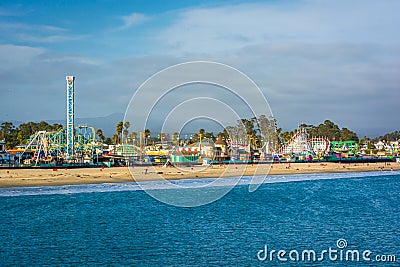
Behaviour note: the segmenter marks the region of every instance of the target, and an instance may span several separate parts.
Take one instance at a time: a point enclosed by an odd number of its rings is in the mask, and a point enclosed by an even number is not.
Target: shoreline
[[[284,175],[303,174],[326,173],[361,172],[400,170],[400,163],[394,162],[388,163],[287,163],[235,165],[224,165],[181,167],[141,166],[125,167],[102,168],[46,169],[4,169],[0,170],[0,188],[23,187],[52,186],[60,186],[82,184],[92,184],[109,183],[132,182],[163,180],[193,179],[200,178],[225,178],[239,176],[268,175]]]

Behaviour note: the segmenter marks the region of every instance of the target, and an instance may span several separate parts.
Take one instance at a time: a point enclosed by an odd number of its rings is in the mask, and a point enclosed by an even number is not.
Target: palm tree
[[[127,121],[123,124],[123,134],[125,141],[125,143],[128,143],[128,136],[129,130],[128,130],[130,126],[130,122],[128,121]]]
[[[96,135],[103,141],[105,140],[105,138],[101,129],[99,129],[96,131]]]
[[[112,138],[114,145],[117,145],[118,141],[119,138],[117,134],[114,134]]]
[[[278,150],[280,148],[282,144],[281,140],[282,138],[281,133],[282,135],[282,128],[277,128],[276,131],[276,138],[277,136],[276,141]]]
[[[128,134],[128,139],[130,144],[136,145],[137,136],[137,132],[132,132]]]
[[[199,129],[199,131],[198,136],[200,140],[204,137],[205,131],[203,128],[201,129]]]
[[[117,143],[121,143],[122,137],[121,135],[123,131],[123,122],[121,121],[117,123],[116,128],[116,133],[118,141]]]
[[[179,143],[179,134],[178,132],[174,132],[172,136],[172,143],[176,145]]]
[[[147,140],[150,136],[151,132],[149,129],[145,129],[144,133],[145,141],[145,145],[147,145]]]
[[[202,155],[202,145],[201,147],[202,143],[202,139],[204,136],[205,131],[202,127],[202,129],[200,129],[198,134],[199,144],[199,152],[201,157]]]

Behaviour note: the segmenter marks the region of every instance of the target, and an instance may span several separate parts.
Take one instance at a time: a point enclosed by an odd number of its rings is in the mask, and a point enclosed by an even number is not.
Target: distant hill
[[[111,137],[115,132],[115,128],[118,121],[123,121],[124,115],[123,113],[114,113],[107,116],[102,117],[86,118],[75,118],[75,126],[91,126],[95,128],[97,131],[97,129],[101,129],[102,130],[104,135],[108,137]],[[65,125],[66,123],[65,119],[63,120],[50,120],[46,122],[53,124],[58,123]]]
[[[123,113],[115,113],[102,117],[80,118],[75,118],[75,126],[91,126],[96,129],[101,129],[106,137],[112,137],[115,133],[116,125],[118,121],[123,121],[124,115]],[[208,123],[204,121],[200,128],[204,128],[208,131],[214,131],[215,134],[223,129],[212,129],[213,124]],[[198,132],[200,126],[192,125],[192,127],[186,128],[184,132],[180,133],[183,135],[185,134],[196,133]],[[36,122],[45,121],[50,124],[56,124],[66,125],[66,119],[59,120],[61,119],[56,120],[52,119],[53,120],[43,120],[33,121]],[[159,128],[155,126],[158,124],[153,122],[147,126],[152,130],[152,136],[156,136],[157,132],[153,129]],[[14,126],[19,126],[20,124],[30,122],[28,121],[21,121],[11,120]],[[0,120],[0,124],[5,121]]]

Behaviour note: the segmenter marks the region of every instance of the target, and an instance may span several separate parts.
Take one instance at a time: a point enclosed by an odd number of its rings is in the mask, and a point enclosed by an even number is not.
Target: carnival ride
[[[313,138],[312,138],[307,141],[315,154],[324,154],[330,150],[330,142],[327,138],[323,137],[315,137]]]
[[[327,138],[323,137],[314,137],[310,139],[308,133],[302,129],[294,135],[289,141],[278,150],[278,155],[285,155],[289,158],[300,158],[304,157],[310,159],[315,157],[320,158],[324,157],[330,149],[330,142]]]
[[[310,142],[308,142],[308,135],[306,131],[302,130],[301,130],[295,134],[289,141],[288,143],[284,145],[278,150],[278,154],[302,154],[313,151]]]
[[[332,152],[337,153],[346,153],[352,155],[356,154],[358,151],[358,142],[354,141],[341,141],[339,142],[331,142],[331,148]]]
[[[25,165],[57,164],[66,163],[91,163],[94,157],[102,152],[102,142],[97,138],[93,127],[85,126],[79,126],[74,129],[74,140],[73,157],[70,157],[68,151],[67,134],[67,130],[63,129],[57,132],[39,131],[28,139],[29,142],[21,154],[20,158]]]
[[[54,132],[38,131],[35,135],[31,136],[28,144],[25,149],[21,154],[20,158],[24,159],[24,164],[32,164],[37,165],[42,163],[47,164],[57,160],[58,157],[61,156],[62,152],[60,145],[61,143],[56,139],[60,136],[60,132]]]
[[[94,128],[89,126],[81,126],[75,127],[74,122],[74,92],[75,76],[66,76],[66,80],[67,84],[66,89],[66,127],[62,130],[53,132],[39,131],[30,137],[27,145],[19,157],[21,165],[21,159],[25,165],[62,164],[66,164],[93,163],[94,157],[102,153],[103,149],[103,144],[100,139],[96,139],[96,133]]]

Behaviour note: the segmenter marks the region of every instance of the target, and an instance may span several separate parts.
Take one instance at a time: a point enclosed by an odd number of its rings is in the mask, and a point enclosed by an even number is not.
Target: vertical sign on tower
[[[73,156],[74,152],[74,83],[75,77],[73,76],[66,76],[67,84],[67,153],[69,156]]]

